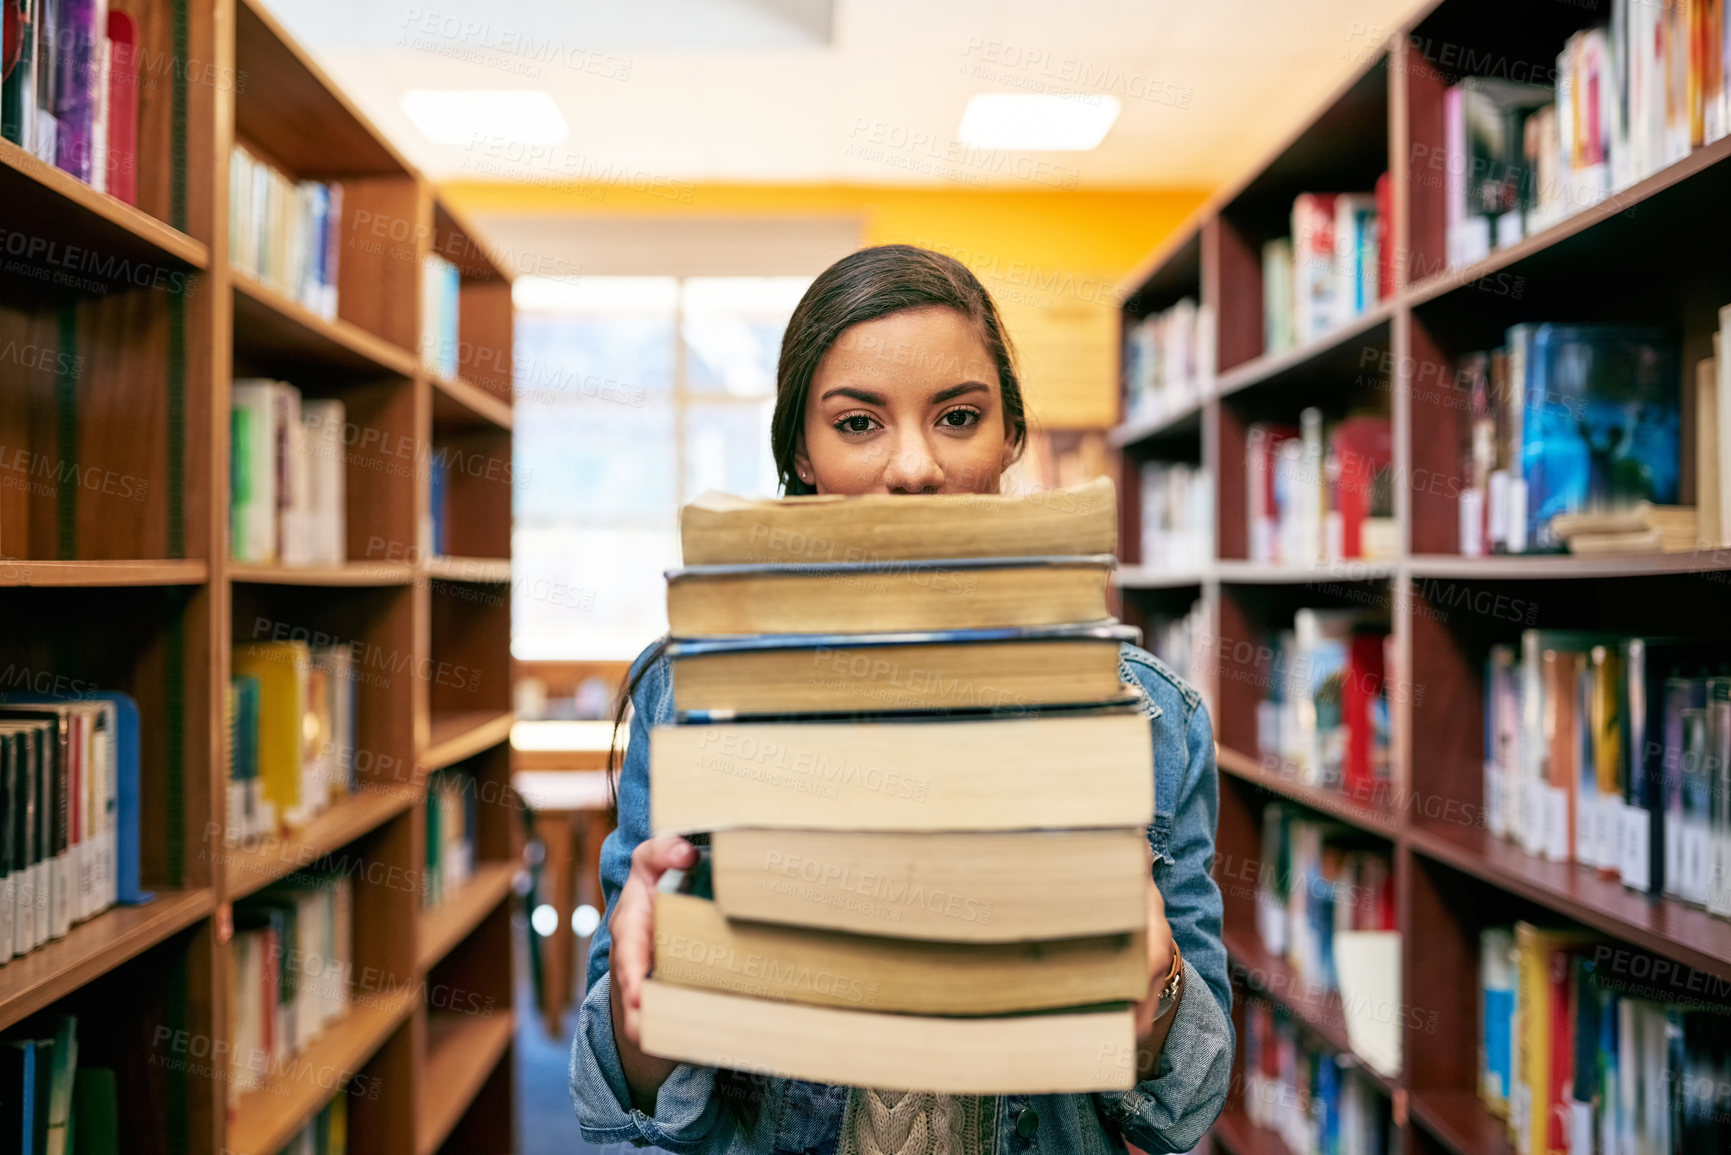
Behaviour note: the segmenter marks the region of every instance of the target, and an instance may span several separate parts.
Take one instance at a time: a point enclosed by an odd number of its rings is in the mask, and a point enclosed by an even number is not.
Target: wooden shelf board
[[[430,722],[430,739],[419,760],[420,764],[429,769],[439,769],[456,763],[509,740],[515,719],[514,711],[482,711],[435,713]]]
[[[28,559],[10,559],[0,563],[0,587],[90,587],[199,585],[208,580],[208,565],[202,560],[139,560],[39,561]]]
[[[235,6],[235,60],[238,71],[249,80],[236,94],[235,120],[239,136],[260,138],[259,143],[303,178],[352,175],[407,176],[414,171],[407,161],[303,47],[282,26],[262,0],[243,0]]]
[[[1242,1109],[1234,1108],[1223,1112],[1216,1121],[1210,1133],[1232,1155],[1291,1155],[1283,1140],[1276,1132],[1256,1125]]]
[[[514,1031],[514,1012],[507,1009],[489,1016],[449,1013],[433,1013],[428,1016],[427,1051],[417,1099],[415,1130],[415,1155],[434,1155],[449,1136],[509,1047]]]
[[[423,973],[428,972],[465,938],[509,895],[518,867],[510,861],[479,863],[471,880],[439,906],[419,911],[417,937],[417,969]]]
[[[375,587],[413,584],[416,569],[409,563],[349,562],[339,565],[293,566],[237,562],[230,562],[227,569],[230,580],[239,583],[308,586],[357,587]]]
[[[417,371],[416,359],[412,353],[351,323],[327,319],[239,269],[230,271],[234,292],[233,340],[236,351],[252,359],[283,359],[297,366],[314,366],[348,371],[409,377]]]
[[[1243,560],[1230,559],[1216,561],[1209,571],[1222,582],[1233,584],[1328,584],[1383,581],[1394,577],[1400,568],[1396,561],[1365,561],[1353,559],[1330,562],[1319,561],[1310,566],[1254,562]]]
[[[513,428],[514,416],[512,403],[468,382],[429,373],[427,377],[433,389],[433,419],[435,428],[469,428],[477,426],[488,426],[508,430]]]
[[[427,559],[423,567],[426,576],[435,580],[489,584],[509,584],[512,578],[510,558],[485,558],[440,556]]]
[[[11,142],[0,140],[0,202],[7,206],[7,221],[28,222],[33,234],[51,235],[60,246],[56,260],[65,260],[67,274],[99,280],[98,267],[122,260],[204,270],[209,266],[209,247],[187,234],[41,160]],[[155,287],[156,273],[176,270],[150,270],[150,279],[139,285],[135,268],[118,283]],[[94,265],[86,266],[64,249],[71,243],[87,250]]]
[[[343,1017],[330,1025],[260,1086],[243,1093],[228,1127],[226,1149],[232,1155],[275,1155],[341,1088],[342,1080],[360,1073],[365,1064],[413,1011],[419,999],[418,990],[394,990],[383,994],[366,996],[354,1002]]]
[[[1200,438],[1203,411],[1214,389],[1210,386],[1205,388],[1203,398],[1170,413],[1123,423],[1108,431],[1107,438],[1108,444],[1115,448],[1123,448],[1159,439],[1182,437],[1188,439]]]
[[[1558,555],[1467,557],[1444,555],[1415,555],[1408,560],[1408,568],[1414,577],[1506,579],[1578,579],[1721,572],[1731,570],[1731,548],[1684,553],[1595,556]]]
[[[1408,1097],[1409,1115],[1456,1155],[1512,1155],[1514,1148],[1508,1139],[1506,1125],[1490,1113],[1473,1091],[1427,1091],[1412,1090]]]
[[[1731,922],[1671,899],[1653,899],[1574,864],[1550,862],[1528,855],[1479,827],[1426,825],[1408,828],[1405,837],[1414,850],[1494,886],[1506,889],[1588,926],[1723,979],[1731,979]]]
[[[292,834],[259,838],[253,844],[219,850],[226,867],[225,895],[231,902],[252,893],[274,881],[314,864],[319,858],[362,837],[410,807],[416,799],[416,791],[405,789],[368,791],[343,799],[301,830]]]
[[[209,887],[185,891],[157,890],[155,901],[140,906],[118,906],[73,927],[65,936],[0,966],[0,1029],[5,1029],[48,1006],[210,914],[215,906],[215,894]]]
[[[476,229],[463,211],[455,207],[439,188],[435,188],[433,195],[436,228],[451,230],[463,236],[470,243],[458,257],[465,258],[479,256],[485,263],[485,268],[480,270],[462,260],[453,260],[459,267],[465,279],[475,280],[512,281],[514,277],[509,269],[495,258],[482,241],[480,232]]]
[[[1401,299],[1412,307],[1456,291],[1476,290],[1482,280],[1583,232],[1627,214],[1633,215],[1636,206],[1731,157],[1731,136],[1692,151],[1689,155],[1595,205],[1587,208],[1518,243],[1496,251],[1475,264],[1445,270],[1409,287]]]
[[[1308,372],[1322,362],[1337,359],[1342,352],[1350,352],[1349,346],[1362,342],[1378,330],[1388,326],[1397,306],[1392,300],[1383,303],[1320,338],[1276,354],[1263,356],[1219,374],[1216,387],[1217,396],[1224,397],[1248,388]]]
[[[1113,584],[1123,589],[1143,590],[1174,589],[1199,586],[1203,580],[1201,571],[1168,571],[1142,566],[1119,566],[1113,572]]]
[[[1247,984],[1267,998],[1286,1008],[1330,1049],[1351,1059],[1358,1073],[1390,1093],[1398,1088],[1400,1079],[1384,1076],[1366,1063],[1353,1051],[1346,1028],[1342,998],[1337,992],[1324,991],[1315,983],[1304,980],[1286,960],[1267,953],[1255,933],[1226,928],[1221,936],[1232,968],[1245,976]]]
[[[1217,766],[1223,771],[1297,803],[1370,833],[1392,840],[1399,838],[1400,829],[1397,817],[1388,811],[1353,801],[1337,791],[1309,786],[1298,782],[1294,773],[1276,772],[1265,767],[1261,759],[1216,743]]]

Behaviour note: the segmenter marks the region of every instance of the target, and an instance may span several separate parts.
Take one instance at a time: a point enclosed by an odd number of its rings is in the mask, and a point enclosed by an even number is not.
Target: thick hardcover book
[[[683,1061],[843,1085],[961,1094],[1070,1093],[1129,1089],[1136,1084],[1133,1011],[1127,1006],[1002,1017],[947,1017],[894,1014],[777,1002],[649,980],[643,984],[641,1042],[645,1053]]]
[[[651,735],[651,819],[656,832],[714,830],[745,826],[869,830],[977,830],[1145,825],[1153,819],[1153,750],[1147,716],[1128,709],[1041,717],[827,722],[769,722],[655,727]]]
[[[1133,932],[1146,926],[1148,858],[1144,826],[1115,829],[986,831],[884,831],[765,829],[718,830],[711,834],[713,890],[718,909],[729,918],[902,938],[957,942],[1012,942]]]
[[[710,491],[684,507],[679,514],[684,565],[765,564],[808,565],[822,563],[1112,553],[1116,548],[1115,490],[1105,478],[1072,488],[1017,495],[932,495],[910,504],[902,496],[804,496],[773,500],[748,500]]]
[[[1116,623],[987,630],[943,630],[880,634],[761,635],[673,642],[670,647],[676,711],[681,721],[720,720],[737,716],[916,711],[1021,713],[1041,707],[1122,701],[1130,692],[1119,677],[1119,648],[1140,638],[1137,630]]]
[[[1143,999],[1149,983],[1146,941],[1141,931],[1043,941],[995,943],[916,940],[818,930],[725,917],[719,903],[694,894],[658,893],[655,897],[656,938],[655,978],[666,982],[774,1000],[910,1014],[981,1015]]]
[[[844,633],[1039,626],[1108,620],[1107,577],[1116,560],[1109,555],[978,558],[799,565],[725,565],[690,567],[668,572],[668,615],[671,634],[678,638],[756,634]]]

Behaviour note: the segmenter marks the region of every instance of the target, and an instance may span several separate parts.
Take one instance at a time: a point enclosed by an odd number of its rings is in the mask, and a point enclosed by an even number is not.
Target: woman
[[[672,719],[671,675],[658,643],[633,665],[631,738],[618,790],[618,829],[603,843],[601,871],[610,917],[594,936],[571,1066],[572,1094],[584,1136],[591,1142],[658,1146],[673,1152],[726,1152],[736,1155],[976,1155],[1031,1151],[1077,1153],[1121,1150],[1125,1140],[1150,1153],[1190,1149],[1216,1117],[1227,1095],[1233,1043],[1219,892],[1211,877],[1218,796],[1210,720],[1196,692],[1145,651],[1125,645],[1119,674],[1136,689],[1153,731],[1156,816],[1147,833],[1153,863],[1148,890],[1149,993],[1137,1009],[1137,1084],[1134,1090],[1075,1095],[958,1097],[845,1088],[698,1067],[647,1056],[638,1047],[641,986],[653,963],[652,892],[665,870],[691,866],[696,850],[677,834],[648,838],[648,729]],[[953,259],[909,245],[865,249],[836,263],[815,281],[793,313],[783,340],[771,436],[782,483],[787,493],[991,493],[1023,447],[1027,426],[1011,350],[994,305],[975,277]]]

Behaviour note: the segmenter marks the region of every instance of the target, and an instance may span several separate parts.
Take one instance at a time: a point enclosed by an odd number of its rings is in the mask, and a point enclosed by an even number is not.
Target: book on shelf
[[[1389,1096],[1356,1069],[1356,1062],[1317,1043],[1286,1009],[1253,994],[1245,999],[1245,1028],[1241,1036],[1244,1077],[1244,1108],[1251,1122],[1280,1136],[1289,1151],[1350,1151],[1365,1155],[1386,1155],[1396,1149]]]
[[[148,12],[110,11],[104,0],[36,0],[5,4],[5,59],[11,62],[0,86],[0,136],[99,191],[108,193],[129,204],[136,204],[139,83],[139,20],[150,21]]]
[[[294,1135],[277,1155],[347,1155],[348,1129],[347,1101],[351,1092],[345,1087],[332,1096],[309,1122]]]
[[[1381,240],[1387,226],[1380,226],[1375,192],[1327,194],[1303,193],[1294,200],[1291,216],[1290,260],[1292,271],[1290,343],[1297,346],[1318,340],[1378,305],[1390,276],[1384,269],[1393,256],[1380,250]],[[1275,286],[1264,285],[1264,309],[1285,307],[1284,279],[1285,249],[1263,248],[1264,274],[1275,273]],[[1265,338],[1285,338],[1289,332],[1285,319],[1265,317]],[[1276,353],[1286,346],[1269,346],[1264,353]]]
[[[354,900],[352,876],[342,871],[302,871],[234,904],[234,929],[224,981],[228,996],[230,1041],[229,1107],[231,1115],[242,1094],[259,1088],[348,1010],[354,962]]]
[[[337,276],[342,240],[342,185],[336,182],[296,181],[237,142],[229,155],[229,244],[231,265],[329,321],[338,314]]]
[[[1636,890],[1667,896],[1721,914],[1731,914],[1725,867],[1731,865],[1731,818],[1723,801],[1731,795],[1731,674],[1723,640],[1626,637],[1601,633],[1528,630],[1517,647],[1492,646],[1485,681],[1487,824],[1492,834],[1515,842],[1525,853],[1583,866]]]
[[[1342,989],[1336,954],[1337,936],[1349,932],[1395,931],[1393,864],[1386,844],[1338,823],[1309,817],[1306,812],[1282,803],[1269,803],[1262,812],[1262,861],[1267,868],[1259,872],[1256,895],[1256,928],[1265,952],[1286,961],[1300,980],[1318,993]]]
[[[460,766],[434,771],[429,777],[425,809],[425,866],[422,891],[423,906],[430,908],[441,905],[473,877],[476,859],[477,806],[478,798],[473,775]]]
[[[984,710],[1018,713],[1041,707],[1090,705],[1124,700],[1126,690],[1118,675],[1120,645],[1135,640],[1134,629],[1115,623],[987,630],[910,631],[891,635],[834,634],[790,637],[754,636],[671,641],[667,652],[674,661],[674,705],[681,720],[706,721],[752,716]]]
[[[118,903],[140,903],[152,897],[139,887],[139,736],[136,704],[124,694],[105,690],[71,701],[12,695],[0,701],[0,962],[30,951]]]
[[[1039,585],[1075,559],[1029,552],[1110,544],[1113,504],[1109,483],[1029,497],[757,503],[712,498],[681,516],[686,558],[724,559],[710,568],[766,583],[738,596],[742,604],[803,601],[802,616],[692,619],[676,611],[691,569],[669,575],[676,722],[650,731],[650,825],[703,836],[698,898],[661,893],[657,905],[710,944],[701,967],[663,947],[643,1003],[643,1046],[651,1054],[872,1086],[968,1093],[1126,1088],[1134,1083],[1129,1004],[1146,994],[1147,824],[1153,813],[1151,732],[1119,675],[1119,646],[1129,637],[1094,594],[1067,603]],[[970,568],[1011,575],[1002,588],[1038,606],[1036,627],[1000,620],[931,630],[901,607],[928,575]],[[817,972],[870,982],[883,1003],[852,998],[854,983],[820,992],[773,976]],[[969,988],[965,1011],[931,1002],[937,989]],[[850,671],[820,693],[800,686],[837,667]],[[751,681],[764,669],[771,687],[755,696],[722,683]],[[976,677],[985,691],[949,689],[944,681]],[[1076,960],[1061,983],[1051,974],[1059,958]],[[919,575],[901,586],[880,577]]]
[[[1245,468],[1250,560],[1272,564],[1311,565],[1324,561],[1386,559],[1399,553],[1399,534],[1394,512],[1392,433],[1388,417],[1361,413],[1329,424],[1319,409],[1306,408],[1297,426],[1271,422],[1254,422],[1246,430]]]
[[[1214,560],[1214,494],[1212,476],[1197,464],[1150,461],[1141,466],[1142,558],[1146,568],[1171,572],[1199,572]]]
[[[230,782],[239,784],[243,819],[250,801],[251,820],[225,831],[230,845],[249,842],[258,837],[302,828],[337,799],[359,790],[356,774],[356,700],[358,680],[353,647],[341,644],[312,646],[303,641],[275,641],[237,645],[232,658],[233,677],[256,682],[255,730],[248,732],[239,729],[249,719],[240,707],[248,690],[237,688],[235,751],[256,754],[256,768],[234,758]]]
[[[1199,597],[1181,614],[1176,616],[1152,615],[1149,620],[1147,649],[1200,692],[1212,711],[1213,706],[1204,687],[1198,684],[1200,673],[1209,667],[1208,651],[1211,641],[1208,608]]]
[[[46,1014],[33,1017],[0,1037],[0,1136],[0,1148],[30,1155],[69,1155],[74,1151],[101,1151],[97,1145],[86,1146],[85,1136],[75,1134],[75,1086],[87,1069],[79,1066],[78,1017],[70,1014]],[[107,1071],[111,1083],[114,1072]]]
[[[1560,552],[1565,545],[1554,519],[1567,514],[1621,512],[1639,504],[1676,505],[1679,495],[1682,408],[1673,341],[1656,329],[1610,325],[1564,325],[1518,324],[1507,330],[1505,349],[1468,355],[1459,365],[1460,378],[1470,391],[1470,444],[1463,449],[1462,475],[1474,482],[1460,502],[1462,551],[1468,556],[1496,553]]]
[[[461,284],[459,271],[453,264],[434,254],[428,254],[421,259],[421,352],[423,365],[447,379],[457,379],[459,366],[459,320]]]
[[[1267,684],[1270,694],[1257,705],[1258,750],[1287,764],[1302,784],[1339,791],[1364,804],[1374,804],[1391,782],[1387,650],[1392,638],[1385,620],[1372,611],[1302,608],[1295,612],[1293,629],[1278,632],[1268,650]]]
[[[1211,388],[1215,372],[1215,328],[1212,308],[1187,297],[1162,312],[1153,313],[1126,327],[1124,351],[1124,421],[1156,421],[1199,405]]]
[[[1266,242],[1262,249],[1262,281],[1264,316],[1264,349],[1267,354],[1276,354],[1296,345],[1294,301],[1295,275],[1292,238],[1281,237]]]
[[[340,565],[346,557],[345,409],[337,399],[305,399],[294,386],[278,381],[247,379],[234,382],[231,415],[232,442],[230,512],[232,553],[236,560],[287,565]]]
[[[1666,983],[1636,978],[1629,961],[1639,956],[1590,932],[1518,922],[1512,926],[1489,926],[1480,931],[1480,1098],[1494,1115],[1506,1119],[1510,1142],[1520,1155],[1569,1155],[1584,1151],[1719,1151],[1731,1144],[1731,1127],[1717,1093],[1731,1064],[1731,1006],[1690,993],[1704,989],[1703,976],[1686,972]],[[1680,997],[1663,997],[1667,985]]]
[[[1514,244],[1606,199],[1726,135],[1728,128],[1725,64],[1731,50],[1720,0],[1656,8],[1634,2],[1612,4],[1606,23],[1574,32],[1559,46],[1554,85],[1525,84],[1498,77],[1467,77],[1447,90],[1444,99],[1444,151],[1433,167],[1446,170],[1448,260],[1455,267],[1483,259],[1493,248]]]

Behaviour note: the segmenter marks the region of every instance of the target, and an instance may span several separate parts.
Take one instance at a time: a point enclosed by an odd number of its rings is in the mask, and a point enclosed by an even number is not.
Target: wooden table
[[[608,791],[607,744],[611,736],[611,722],[518,722],[512,732],[513,786],[533,816],[536,833],[545,850],[540,900],[553,908],[557,920],[552,934],[538,941],[544,968],[540,1009],[550,1038],[562,1038],[565,1013],[582,992],[574,988],[582,965],[572,924],[573,911],[584,902],[605,913],[600,877],[600,846],[613,827]]]

